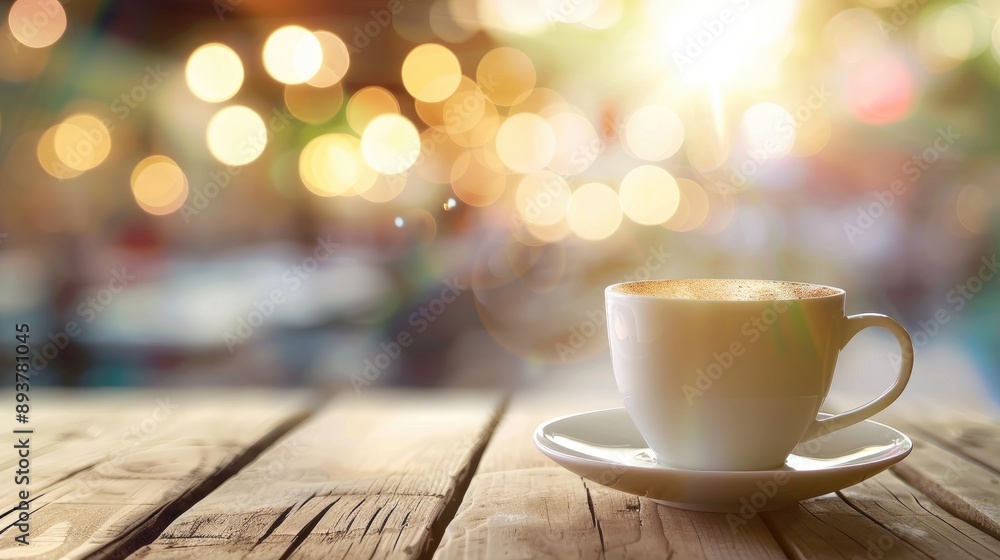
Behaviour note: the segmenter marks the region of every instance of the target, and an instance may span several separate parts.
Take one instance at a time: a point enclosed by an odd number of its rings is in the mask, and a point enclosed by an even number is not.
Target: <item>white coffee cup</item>
[[[764,280],[699,279],[628,282],[609,286],[605,291],[611,354],[615,377],[627,411],[660,463],[670,467],[703,470],[759,470],[779,467],[798,442],[813,439],[864,420],[887,407],[901,394],[911,374],[913,350],[909,335],[898,322],[880,313],[845,316],[845,293],[842,289],[812,284]],[[896,380],[890,388],[868,404],[819,421],[816,416],[830,389],[838,354],[857,332],[869,327],[882,327],[897,337],[903,358]]]

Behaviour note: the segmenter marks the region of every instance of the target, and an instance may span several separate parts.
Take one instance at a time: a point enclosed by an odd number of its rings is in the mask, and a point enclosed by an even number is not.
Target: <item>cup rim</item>
[[[833,298],[841,298],[846,295],[846,291],[838,287],[814,283],[782,280],[739,278],[663,278],[661,279],[637,280],[614,283],[605,288],[606,296],[644,301],[737,304],[755,304],[775,302],[802,302],[827,300]],[[619,286],[634,284],[651,283],[663,283],[677,280],[715,282],[723,281],[730,282],[735,281],[764,282],[805,287],[820,288],[832,290],[832,294],[802,298],[783,298],[752,300],[722,299],[699,299],[657,296],[640,294],[625,293],[614,289]]]

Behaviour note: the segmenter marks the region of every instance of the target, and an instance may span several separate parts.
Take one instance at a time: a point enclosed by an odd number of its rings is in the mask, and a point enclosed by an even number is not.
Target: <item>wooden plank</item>
[[[309,407],[304,393],[248,391],[202,391],[165,389],[150,391],[72,393],[64,397],[39,393],[36,399],[33,442],[63,440],[32,460],[31,532],[35,543],[25,548],[14,541],[17,511],[6,512],[0,519],[0,558],[30,556],[34,558],[81,558],[119,554],[136,540],[161,529],[174,514],[199,498],[276,437],[302,418]]]
[[[430,548],[450,518],[502,410],[502,397],[497,393],[465,392],[370,391],[358,398],[352,395],[337,399],[285,437],[271,450],[174,521],[155,541],[132,556],[137,559],[210,558],[292,558],[381,557],[418,558]]]
[[[33,393],[34,405],[29,427],[37,434],[31,441],[31,459],[34,472],[31,478],[34,493],[45,491],[51,484],[104,459],[109,453],[108,445],[115,436],[125,440],[117,443],[132,443],[137,439],[126,431],[127,427],[138,426],[138,436],[145,436],[141,423],[159,405],[155,402],[159,398],[171,415],[175,405],[170,396],[144,391],[99,391],[71,392],[63,390],[44,390]],[[0,455],[0,468],[2,480],[13,480],[18,458],[13,452]],[[12,484],[2,484],[0,488],[0,498],[3,504],[13,503],[18,489]],[[4,431],[0,436],[0,447],[10,449],[15,440],[12,431]]]
[[[989,559],[1000,559],[1000,542],[937,506],[931,499],[906,484],[892,473],[887,472],[838,492],[844,500],[899,538],[932,557],[955,559],[966,558]],[[887,541],[883,540],[876,548],[883,548]]]
[[[892,468],[895,474],[931,499],[944,510],[995,538],[1000,540],[1000,477],[996,473],[951,452],[926,441],[914,438],[914,448],[909,457]]]
[[[932,557],[909,544],[876,522],[862,514],[836,494],[829,494],[801,502],[795,507],[760,514],[790,557],[798,559],[827,558],[853,559],[858,558],[912,559],[926,560]]]
[[[952,452],[979,463],[996,473],[1000,473],[1000,424],[980,419],[973,419],[966,417],[959,417],[946,421],[920,424],[908,423],[906,427],[918,436]]]
[[[611,391],[599,395],[547,391],[517,395],[488,446],[466,496],[435,555],[435,559],[470,558],[684,558],[786,558],[762,521],[756,518],[736,530],[731,529],[725,514],[687,512],[658,505],[651,501],[615,491],[587,481],[557,466],[534,448],[531,437],[536,426],[546,419],[574,412],[616,406],[619,397]]]

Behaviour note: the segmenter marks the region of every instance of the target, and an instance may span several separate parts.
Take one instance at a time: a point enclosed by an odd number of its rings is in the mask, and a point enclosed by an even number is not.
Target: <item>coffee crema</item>
[[[677,279],[672,280],[638,281],[613,286],[612,290],[623,294],[671,299],[739,301],[802,300],[834,296],[842,293],[840,289],[810,284],[793,282],[766,280],[722,279]]]

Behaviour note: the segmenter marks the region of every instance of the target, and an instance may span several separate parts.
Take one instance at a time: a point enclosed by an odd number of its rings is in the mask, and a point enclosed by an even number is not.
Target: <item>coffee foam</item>
[[[710,279],[644,281],[632,282],[615,286],[612,290],[623,294],[674,299],[736,301],[798,300],[826,297],[841,294],[840,290],[828,287],[801,283],[765,280]]]

